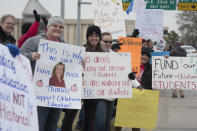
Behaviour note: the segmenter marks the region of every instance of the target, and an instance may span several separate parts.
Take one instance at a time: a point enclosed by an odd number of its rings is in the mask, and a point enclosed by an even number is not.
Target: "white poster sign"
[[[196,90],[197,88],[197,59],[192,57],[170,57],[167,59],[163,56],[153,56],[152,59],[152,85],[153,89],[179,89],[192,90]]]
[[[114,0],[93,0],[92,2],[93,14],[94,20],[94,24],[99,26],[100,27],[102,32],[109,32],[112,34],[112,38],[114,39],[118,39],[121,36],[126,36],[125,24],[124,17],[123,19],[124,13],[122,7],[122,1],[120,0],[112,1]]]
[[[132,96],[132,84],[130,79],[129,81],[128,75],[131,71],[131,58],[130,53],[113,53],[115,52],[109,53],[98,53],[86,52],[85,54],[85,58],[87,62],[85,68],[83,68],[84,77],[83,78],[83,88],[82,95],[84,99],[108,98],[127,98]]]
[[[39,49],[38,52],[41,56],[42,57],[38,60],[37,60],[35,69],[34,74],[34,84],[36,88],[37,102],[39,106],[51,107],[60,108],[65,108],[80,109],[81,107],[81,98],[82,76],[82,68],[81,61],[83,60],[84,56],[84,47],[80,47],[72,45],[56,42],[45,40],[41,40],[39,45]]]
[[[133,10],[134,12],[138,12],[142,10],[145,10],[146,8],[146,2],[143,0],[134,0]]]
[[[19,55],[14,58],[11,55],[7,47],[6,47],[1,44],[0,45],[0,131],[38,131],[38,127],[37,108],[33,84],[32,79],[32,73],[29,60],[23,56]]]
[[[157,9],[145,9],[147,10],[142,10],[137,12],[136,21],[136,28],[139,29],[140,34],[139,35],[140,38],[147,39],[151,39],[152,41],[156,41],[160,42],[161,39],[162,41],[163,35],[163,10]]]

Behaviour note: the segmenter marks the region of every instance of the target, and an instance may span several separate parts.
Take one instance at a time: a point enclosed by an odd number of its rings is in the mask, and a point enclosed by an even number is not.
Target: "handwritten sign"
[[[119,42],[124,44],[125,45],[121,45],[121,50],[120,48],[119,52],[130,52],[132,54],[131,57],[132,61],[131,59],[132,70],[133,72],[137,72],[137,75],[139,75],[140,71],[140,65],[141,55],[142,39],[140,38],[123,37],[119,37]]]
[[[153,86],[152,84],[153,89],[179,89],[192,90],[196,90],[197,88],[197,80],[196,82],[197,76],[197,59],[192,57],[170,57],[167,59],[163,57],[159,56],[154,56],[152,59],[152,80]]]
[[[112,35],[113,39],[118,39],[119,36],[126,36],[125,23],[123,17],[124,13],[122,10],[122,1],[120,0],[116,0],[115,2],[111,0],[94,0],[93,2],[92,0],[92,5],[94,17],[94,24],[99,26],[100,27],[102,32],[110,32]]]
[[[98,53],[86,52],[86,60],[87,62],[85,67],[83,70],[84,75],[83,80],[84,78],[83,85],[83,92],[82,90],[83,98],[85,99],[106,98],[127,98],[132,96],[132,92],[131,90],[132,84],[128,77],[129,72],[131,72],[131,58],[130,53],[113,53],[115,52],[109,53]]]
[[[34,74],[34,84],[36,88],[37,101],[39,106],[51,107],[60,108],[65,108],[80,109],[81,107],[81,98],[82,76],[82,70],[81,61],[83,60],[84,56],[84,49],[85,48],[72,45],[50,41],[45,40],[41,40],[39,45],[39,49],[38,51],[41,55],[41,59],[37,60]]]
[[[146,9],[146,2],[143,0],[134,0],[133,11],[136,12]]]
[[[156,126],[158,111],[159,92],[160,91],[144,90],[140,91],[139,89],[134,89],[133,87],[133,97],[128,99],[119,99],[118,102],[116,115],[115,122],[115,126],[126,127],[139,128],[154,129]]]
[[[163,33],[163,11],[159,9],[156,10],[150,9],[146,10],[142,10],[137,12],[136,17],[136,28],[139,29],[140,34],[139,35],[140,38],[147,39],[151,39],[151,40],[160,42],[161,39],[162,41]]]
[[[7,47],[6,47],[1,44],[0,45],[0,131],[38,131],[37,109],[35,97],[33,84],[32,81],[32,74],[29,60],[23,56],[21,55],[15,57],[17,58],[13,58],[10,53]]]

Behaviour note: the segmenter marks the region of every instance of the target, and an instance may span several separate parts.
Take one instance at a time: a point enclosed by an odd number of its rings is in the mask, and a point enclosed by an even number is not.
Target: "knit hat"
[[[98,35],[100,38],[101,40],[101,32],[100,27],[95,25],[92,25],[87,28],[86,38],[88,39],[89,36],[94,33]]]
[[[61,17],[55,16],[56,17],[51,17],[48,21],[47,27],[48,29],[50,25],[51,26],[53,24],[58,22],[59,23],[63,26],[64,26],[64,21]]]

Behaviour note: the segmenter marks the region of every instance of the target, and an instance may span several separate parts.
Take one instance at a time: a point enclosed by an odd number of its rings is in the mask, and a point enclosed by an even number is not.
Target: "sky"
[[[5,14],[7,14],[9,13],[13,15],[17,18],[22,18],[22,14],[23,10],[26,5],[28,1],[29,0],[0,0],[0,17]],[[163,22],[165,27],[169,27],[169,31],[174,30],[178,33],[179,33],[178,28],[178,26],[176,22],[177,21],[176,16],[176,14],[179,12],[177,11],[164,11],[164,20]],[[52,15],[53,16],[60,16],[60,6],[61,0],[39,0],[39,1]],[[77,17],[77,0],[65,0],[65,19],[76,19]],[[92,19],[93,17],[93,15],[91,9],[91,5],[82,5],[81,12],[81,18],[84,19]],[[125,19],[131,20],[135,20],[135,13],[130,13],[129,15],[125,15]],[[93,0],[81,0],[84,2],[90,2]]]

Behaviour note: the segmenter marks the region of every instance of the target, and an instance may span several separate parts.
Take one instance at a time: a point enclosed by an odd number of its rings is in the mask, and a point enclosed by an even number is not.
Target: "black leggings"
[[[96,115],[97,104],[99,100],[91,99],[89,100],[83,100],[84,104],[84,127],[83,131],[93,131],[94,127],[95,113]]]
[[[72,131],[72,128],[73,122],[75,118],[78,111],[78,109],[64,109],[65,115],[63,121],[62,119],[62,124],[61,131]]]

